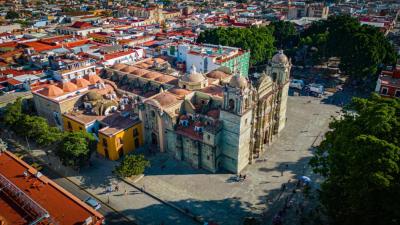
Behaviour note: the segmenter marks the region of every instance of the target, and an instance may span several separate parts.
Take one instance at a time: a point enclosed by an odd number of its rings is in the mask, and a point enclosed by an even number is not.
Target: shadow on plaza
[[[193,199],[189,199],[178,201],[168,202],[181,208],[183,212],[170,208],[166,210],[165,205],[158,204],[139,209],[130,209],[121,211],[122,214],[127,215],[134,215],[138,224],[170,225],[177,224],[191,225],[192,224],[204,224],[199,221],[208,222],[213,222],[219,225],[225,224],[234,225],[242,225],[247,218],[255,218],[259,219],[259,215],[249,210],[247,206],[249,203],[240,201],[240,199],[228,198],[229,199],[202,201]],[[172,209],[177,213],[170,213]]]

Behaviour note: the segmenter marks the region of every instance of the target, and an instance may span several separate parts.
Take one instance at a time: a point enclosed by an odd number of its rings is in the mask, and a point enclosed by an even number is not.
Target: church
[[[200,168],[213,172],[221,170],[238,173],[260,156],[285,127],[286,117],[286,109],[289,85],[289,77],[292,64],[283,51],[279,51],[270,61],[262,74],[255,78],[249,79],[224,67],[212,71],[205,74],[198,72],[196,67],[192,66],[189,73],[177,76],[168,63],[158,58],[148,62],[140,62],[134,65],[118,64],[106,69],[105,75],[118,85],[119,91],[133,99],[134,109],[142,121],[145,146],[148,151],[168,153],[178,160],[184,161],[196,168]]]

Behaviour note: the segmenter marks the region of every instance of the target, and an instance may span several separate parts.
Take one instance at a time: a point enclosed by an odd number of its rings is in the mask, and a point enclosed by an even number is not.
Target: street
[[[49,166],[44,165],[41,171],[42,173],[51,179],[56,183],[83,201],[90,196],[95,198],[101,205],[99,212],[105,216],[106,220],[105,219],[107,225],[136,225],[137,223],[127,218],[123,215],[111,208],[106,204],[102,203],[100,200],[72,182],[65,178],[61,176],[48,167]]]

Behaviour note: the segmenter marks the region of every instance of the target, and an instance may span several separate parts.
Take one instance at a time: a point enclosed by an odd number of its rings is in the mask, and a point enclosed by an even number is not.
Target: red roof
[[[13,86],[21,84],[21,82],[17,80],[11,78],[7,80],[7,83]]]
[[[62,225],[83,224],[89,217],[92,218],[94,225],[100,225],[104,218],[102,215],[93,209],[43,175],[36,177],[37,170],[27,164],[8,151],[0,154],[0,186],[2,190],[0,193],[0,218],[2,217],[6,220],[6,224],[23,224],[30,223],[42,216],[48,213],[49,217],[42,220],[40,224],[58,224]]]
[[[76,21],[71,27],[76,28],[88,28],[93,26],[89,23],[80,21]]]

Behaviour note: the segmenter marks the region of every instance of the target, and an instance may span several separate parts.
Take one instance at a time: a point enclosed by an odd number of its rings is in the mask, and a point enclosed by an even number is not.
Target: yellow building
[[[97,152],[105,157],[106,159],[117,160],[122,156],[131,152],[143,145],[143,141],[142,126],[141,122],[137,117],[133,117],[128,114],[113,113],[106,116],[89,115],[81,112],[71,112],[63,115],[64,131],[84,131],[93,134],[98,139]]]

